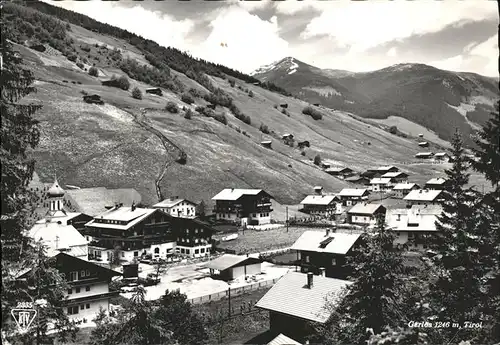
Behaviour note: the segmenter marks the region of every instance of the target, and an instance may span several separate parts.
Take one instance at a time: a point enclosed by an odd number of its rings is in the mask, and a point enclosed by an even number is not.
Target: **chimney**
[[[319,186],[315,186],[317,187],[314,187],[314,191],[317,193],[315,194],[322,195],[322,193],[323,187]]]
[[[323,267],[319,268],[319,272],[320,274],[318,275],[325,277],[325,269],[326,268]]]
[[[131,206],[131,210],[132,212],[135,211],[136,207],[135,202],[134,200]]]
[[[330,229],[328,228],[327,227],[325,236],[329,236],[330,232]]]
[[[307,286],[310,290],[313,286],[313,278],[314,274],[312,272],[308,272],[307,275]]]

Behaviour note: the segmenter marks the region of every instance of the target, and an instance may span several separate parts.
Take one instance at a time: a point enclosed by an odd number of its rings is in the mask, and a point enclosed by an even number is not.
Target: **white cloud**
[[[397,55],[397,48],[395,47],[393,47],[389,49],[387,53],[387,56],[392,57],[396,57]]]
[[[362,52],[368,49],[394,40],[401,39],[414,35],[437,32],[447,26],[458,22],[462,24],[469,21],[479,21],[486,18],[497,18],[495,1],[430,1],[422,0],[411,2],[405,1],[393,2],[365,1],[361,2],[343,1],[332,1],[325,3],[320,3],[322,13],[311,21],[301,35],[304,40],[321,35],[327,35],[333,38],[340,46],[351,47],[352,52]]]
[[[498,38],[496,35],[491,37],[487,40],[478,44],[476,43],[466,46],[463,54],[442,60],[429,62],[429,64],[438,68],[457,71],[472,71],[487,76],[498,77],[499,73],[498,68],[498,59],[497,59],[499,50],[498,43]]]
[[[288,43],[279,37],[277,17],[272,17],[270,21],[264,21],[257,16],[249,13],[241,7],[235,6],[221,10],[216,19],[211,22],[210,26],[212,30],[205,42],[197,47],[193,47],[192,51],[193,55],[231,67],[249,73],[262,65],[281,58],[285,56],[288,50]],[[220,43],[226,43],[228,47],[222,47]]]
[[[113,2],[95,1],[62,1],[55,3],[51,1],[50,3],[88,16],[98,21],[122,28],[128,31],[152,40],[165,47],[172,46],[184,50],[188,50],[186,43],[185,38],[194,27],[194,22],[189,19],[178,21],[169,15],[156,11],[145,10],[140,4],[132,7],[121,7]]]

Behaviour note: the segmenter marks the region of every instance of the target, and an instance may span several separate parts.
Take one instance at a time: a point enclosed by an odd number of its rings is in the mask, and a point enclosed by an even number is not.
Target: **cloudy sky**
[[[241,1],[237,0],[215,1],[192,0],[188,1],[55,1],[46,0],[51,3],[89,16],[99,21],[120,27],[155,41],[164,46],[171,46],[188,52],[195,56],[226,65],[247,73],[285,57],[290,56],[318,67],[356,71],[369,71],[404,62],[418,62],[449,70],[474,72],[485,75],[498,77],[498,29],[499,18],[497,2],[493,0],[441,0],[396,1],[378,0],[363,1],[331,0]]]

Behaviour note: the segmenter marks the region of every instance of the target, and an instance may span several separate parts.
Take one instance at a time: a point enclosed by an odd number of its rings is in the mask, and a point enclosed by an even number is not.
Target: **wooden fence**
[[[246,292],[257,290],[261,288],[268,287],[273,285],[277,282],[279,278],[275,278],[275,279],[258,282],[248,285],[236,288],[234,288],[219,292],[202,296],[186,300],[192,304],[198,304],[207,303],[211,301],[217,301],[227,297],[229,297],[229,292],[232,297],[237,296],[242,294]]]

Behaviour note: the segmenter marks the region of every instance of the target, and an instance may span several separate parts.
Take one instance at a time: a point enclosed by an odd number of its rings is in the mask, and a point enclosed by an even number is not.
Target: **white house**
[[[419,190],[412,190],[402,199],[406,201],[408,206],[419,205],[438,205],[442,203],[443,198],[441,190],[418,189]]]
[[[387,192],[391,190],[392,189],[391,180],[390,178],[373,178],[370,182],[372,192]]]
[[[397,209],[387,210],[386,217],[386,223],[389,229],[395,232],[396,236],[394,243],[398,246],[403,246],[423,249],[427,248],[437,230],[436,227],[436,221],[438,220],[438,216],[442,213],[442,207],[435,205],[416,205],[408,209]]]
[[[397,183],[393,188],[394,196],[397,198],[404,198],[410,191],[415,190],[420,188],[418,184],[414,183]]]
[[[196,208],[197,204],[193,202],[186,199],[181,199],[177,197],[172,197],[174,198],[169,198],[162,201],[158,203],[153,205],[153,208],[161,209],[165,212],[171,215],[176,217],[191,218],[196,218]]]
[[[326,217],[336,214],[336,200],[338,200],[335,195],[308,195],[300,203],[303,207],[302,211],[311,215]]]
[[[347,213],[348,217],[348,221],[350,224],[365,225],[375,225],[378,216],[384,216],[386,212],[386,209],[383,205],[374,203],[358,203],[350,209]]]

